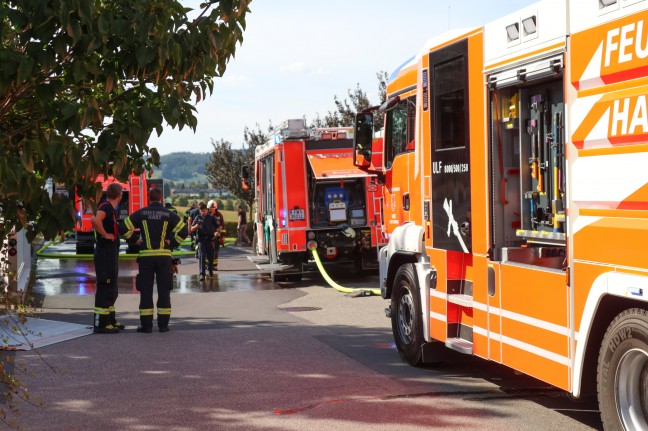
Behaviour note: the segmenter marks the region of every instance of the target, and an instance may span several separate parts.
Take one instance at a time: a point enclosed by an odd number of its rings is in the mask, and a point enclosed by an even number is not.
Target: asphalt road
[[[19,424],[25,430],[159,430],[182,431],[205,430],[267,430],[271,431],[336,430],[601,430],[595,399],[572,401],[564,392],[499,365],[449,352],[443,363],[416,369],[401,362],[393,347],[390,323],[384,316],[385,301],[378,297],[351,297],[327,287],[320,277],[313,275],[298,283],[275,284],[258,272],[246,259],[247,250],[230,248],[223,250],[218,278],[204,284],[197,281],[195,259],[184,258],[172,297],[171,331],[167,333],[138,334],[134,329],[138,320],[138,294],[132,289],[133,262],[121,264],[120,295],[116,305],[121,319],[128,327],[123,333],[91,335],[17,354],[17,361],[25,365],[29,373],[19,376],[33,397],[40,397],[44,405],[20,404]],[[39,317],[76,323],[90,323],[93,304],[94,276],[91,262],[49,261],[38,262],[36,290]],[[375,286],[378,277],[352,278],[347,267],[332,272],[335,279],[347,286]]]

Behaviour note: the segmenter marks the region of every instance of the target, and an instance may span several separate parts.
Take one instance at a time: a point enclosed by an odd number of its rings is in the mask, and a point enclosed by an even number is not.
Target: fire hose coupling
[[[307,242],[307,249],[310,251],[316,250],[318,245],[316,241],[312,240],[311,240]]]

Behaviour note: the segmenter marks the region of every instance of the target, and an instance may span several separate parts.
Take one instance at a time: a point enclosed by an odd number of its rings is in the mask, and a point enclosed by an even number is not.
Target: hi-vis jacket
[[[120,231],[126,239],[130,238],[136,229],[140,229],[141,237],[143,242],[140,247],[139,256],[171,256],[173,248],[178,246],[187,235],[186,225],[178,215],[165,208],[162,203],[153,202],[148,206],[143,208],[133,213],[122,222],[120,226]]]

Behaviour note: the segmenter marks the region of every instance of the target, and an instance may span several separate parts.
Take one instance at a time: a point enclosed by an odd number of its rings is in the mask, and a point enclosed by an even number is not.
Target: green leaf
[[[34,58],[28,57],[21,57],[17,72],[17,84],[19,84],[27,80],[27,79],[31,74],[33,70],[34,64],[35,63]]]
[[[232,13],[233,8],[232,1],[233,0],[220,0],[219,4],[221,11],[222,16],[224,16],[229,17]]]
[[[86,71],[85,66],[82,61],[75,61],[72,66],[72,71],[73,77],[75,82],[80,82],[84,80]]]
[[[108,33],[110,29],[110,21],[109,14],[105,12],[101,14],[100,14],[98,18],[98,22],[97,23],[99,32],[102,36]]]
[[[136,57],[138,64],[142,67],[147,65],[156,54],[145,45],[141,43],[136,49]]]
[[[86,22],[90,21],[92,18],[94,11],[94,3],[88,0],[84,0],[79,3],[79,16]]]
[[[27,172],[32,173],[34,172],[34,160],[33,160],[31,152],[24,151],[20,156],[20,159],[23,166]]]

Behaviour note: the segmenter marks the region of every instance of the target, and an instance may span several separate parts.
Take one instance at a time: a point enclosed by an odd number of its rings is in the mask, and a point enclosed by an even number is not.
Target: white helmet
[[[215,201],[213,200],[209,200],[207,204],[207,208],[209,209],[215,207]]]

